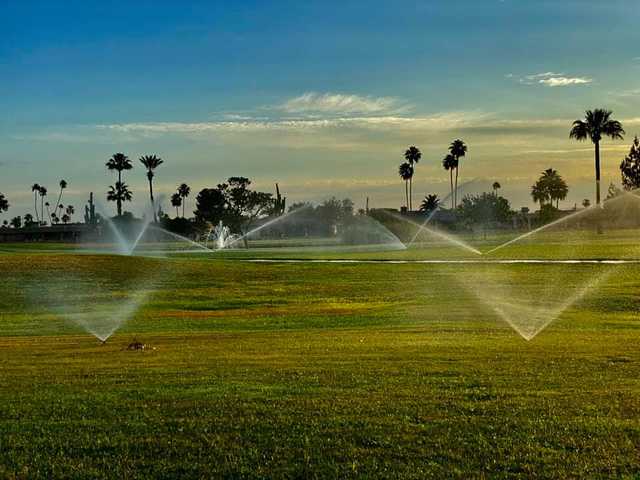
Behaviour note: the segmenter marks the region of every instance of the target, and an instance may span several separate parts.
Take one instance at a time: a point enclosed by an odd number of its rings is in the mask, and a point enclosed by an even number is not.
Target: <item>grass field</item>
[[[149,478],[153,477],[312,478],[570,478],[601,477],[638,478],[640,474],[640,265],[307,264],[245,262],[248,252],[151,258],[74,254],[72,249],[5,246],[0,256],[4,287],[0,302],[0,478]],[[572,249],[569,236],[558,235],[556,241],[510,247],[495,253],[496,258],[569,258],[577,252],[581,258],[631,257],[635,247],[634,236],[627,232],[604,241],[597,239]],[[89,318],[128,301],[131,293],[142,289],[148,294],[104,346],[74,321],[74,312],[84,308]],[[439,258],[446,252],[425,248],[397,252],[315,253],[302,256],[341,258]],[[557,318],[529,342],[518,335],[504,319],[540,321],[542,316]],[[126,347],[135,338],[150,346],[144,351],[128,351]],[[289,257],[293,253],[264,252],[265,258]],[[576,296],[589,281],[593,287]]]

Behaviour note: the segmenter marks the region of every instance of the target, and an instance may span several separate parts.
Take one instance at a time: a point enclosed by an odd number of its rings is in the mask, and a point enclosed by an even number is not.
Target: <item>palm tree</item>
[[[186,200],[190,193],[190,187],[185,183],[183,183],[178,187],[177,192],[180,196],[182,200],[182,216],[184,219],[184,215]]]
[[[399,167],[398,171],[399,175],[405,183],[405,187],[406,207],[409,211],[409,198],[408,181],[412,178],[413,174],[413,167],[407,162],[403,162]]]
[[[443,160],[442,163],[445,170],[449,171],[450,175],[450,181],[451,195],[450,193],[451,201],[451,207],[454,208],[454,193],[453,176],[453,172],[455,168],[456,162],[455,158],[451,154],[447,154]]]
[[[450,154],[454,157],[455,161],[455,178],[454,201],[454,205],[457,205],[457,196],[458,178],[460,159],[466,155],[468,149],[465,143],[460,139],[456,139],[450,144],[449,149]]]
[[[10,206],[7,199],[4,194],[0,193],[0,212],[6,212]]]
[[[423,200],[421,204],[420,210],[421,212],[430,213],[436,210],[440,204],[440,200],[436,194],[428,194]]]
[[[46,187],[40,185],[39,190],[39,194],[41,198],[41,213],[40,218],[43,223],[47,223],[45,222],[44,211],[44,199],[47,195],[47,191]]]
[[[182,198],[179,193],[175,192],[177,193],[172,194],[171,199],[171,205],[176,208],[176,218],[178,218],[179,214],[179,208],[182,204]]]
[[[37,207],[37,199],[40,189],[40,185],[36,183],[34,183],[31,188],[32,188],[32,192],[34,193],[34,208],[36,216],[36,219],[39,225],[40,221],[40,220]]]
[[[498,191],[501,187],[501,185],[499,182],[495,181],[492,186],[494,193],[495,197],[496,195],[497,197]]]
[[[146,155],[139,158],[139,160],[147,170],[147,176],[149,184],[150,199],[154,217],[154,222],[157,222],[157,218],[156,211],[154,203],[153,188],[153,184],[154,170],[163,163],[163,160],[155,155]]]
[[[596,109],[592,111],[588,109],[585,113],[585,120],[575,120],[570,132],[569,137],[580,141],[590,139],[595,147],[595,163],[596,185],[596,204],[600,206],[600,143],[603,136],[607,136],[614,140],[618,139],[622,140],[625,132],[620,122],[611,118],[612,112],[604,109]]]
[[[540,204],[541,210],[545,202],[549,200],[548,193],[540,181],[537,181],[531,188],[531,194],[533,201]]]
[[[49,202],[45,202],[45,206],[47,210],[47,215],[49,219],[51,225],[52,223],[53,225],[53,220],[51,216],[50,208],[50,204]]]
[[[129,170],[133,168],[131,162],[127,156],[122,153],[116,153],[106,162],[106,166],[108,170],[116,170],[118,173],[118,181],[116,182],[116,186],[118,185],[127,187],[122,182],[122,170]],[[122,195],[116,195],[114,200],[110,201],[117,201],[117,215],[120,217],[122,214]],[[131,195],[131,193],[127,188],[127,192]],[[112,189],[114,187],[109,187]]]
[[[405,151],[404,156],[405,160],[409,163],[412,168],[411,175],[409,182],[409,202],[408,209],[412,211],[412,180],[415,170],[415,165],[418,163],[422,156],[422,154],[418,148],[414,146],[411,146]]]
[[[66,214],[70,217],[72,217],[75,212],[75,208],[71,205],[68,205],[66,208]]]
[[[586,198],[582,201],[582,205],[585,209],[590,207],[591,203],[589,199],[587,198]]]
[[[29,213],[28,213],[24,215],[24,219],[25,227],[29,227],[33,225],[33,216]]]
[[[107,201],[113,201],[117,202],[118,208],[118,216],[121,216],[121,205],[123,201],[132,201],[132,193],[129,189],[127,184],[120,182],[116,182],[115,186],[110,186],[107,195]]]
[[[63,192],[63,190],[67,188],[67,183],[63,178],[59,183],[60,189],[59,196],[56,205],[60,205],[61,200]]]

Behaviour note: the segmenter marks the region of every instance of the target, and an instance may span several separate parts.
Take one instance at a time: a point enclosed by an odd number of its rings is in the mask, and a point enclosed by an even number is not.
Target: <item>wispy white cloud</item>
[[[568,76],[563,73],[557,73],[549,71],[547,72],[528,75],[518,78],[518,80],[521,84],[528,85],[543,85],[549,87],[562,87],[580,85],[585,85],[593,83],[593,79],[588,77],[580,76]],[[512,74],[506,78],[515,78]]]
[[[381,97],[363,96],[352,94],[307,92],[299,96],[292,98],[277,106],[277,108],[289,114],[316,115],[367,115],[396,114],[410,111],[410,106],[395,97]]]

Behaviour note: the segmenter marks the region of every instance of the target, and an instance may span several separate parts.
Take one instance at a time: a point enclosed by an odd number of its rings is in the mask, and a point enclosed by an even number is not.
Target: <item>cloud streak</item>
[[[276,108],[289,114],[318,115],[365,115],[396,114],[409,111],[411,107],[394,97],[381,97],[363,96],[352,94],[307,92],[299,96],[289,99]]]
[[[593,79],[588,77],[580,76],[568,76],[563,73],[545,72],[525,76],[518,79],[521,84],[526,85],[541,85],[549,87],[562,87],[582,85],[587,85],[593,83]],[[513,74],[509,74],[506,78],[513,78]]]

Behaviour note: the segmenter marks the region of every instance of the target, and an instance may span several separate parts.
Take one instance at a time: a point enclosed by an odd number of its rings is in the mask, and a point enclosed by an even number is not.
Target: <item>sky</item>
[[[187,208],[193,208],[195,193],[233,176],[248,176],[259,190],[274,191],[276,181],[290,202],[350,197],[361,207],[368,196],[372,207],[401,207],[405,190],[397,171],[407,147],[414,144],[424,152],[414,178],[414,205],[429,192],[447,196],[450,180],[441,163],[450,142],[461,137],[470,149],[460,168],[460,182],[500,183],[513,208],[532,205],[529,190],[541,171],[552,166],[567,180],[571,192],[561,207],[570,208],[594,196],[593,147],[567,138],[572,121],[591,108],[610,108],[628,131],[624,141],[603,143],[603,183],[619,182],[618,166],[635,134],[640,134],[640,65],[638,0],[596,0],[252,1],[68,1],[2,0],[0,11],[0,188],[13,206],[4,218],[27,213],[32,209],[31,184],[40,183],[54,193],[61,178],[69,183],[63,203],[82,208],[91,190],[102,201],[115,176],[103,166],[112,153],[125,152],[137,166],[124,177],[134,192],[133,212],[143,209],[148,197],[145,173],[137,158],[152,153],[165,159],[155,178],[157,192],[168,197],[179,183],[187,182],[194,192]]]

